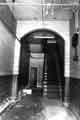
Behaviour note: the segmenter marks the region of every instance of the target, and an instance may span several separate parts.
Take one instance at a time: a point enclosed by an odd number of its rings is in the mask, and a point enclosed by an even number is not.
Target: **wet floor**
[[[1,120],[77,120],[77,117],[71,110],[63,106],[63,105],[60,101],[56,100],[48,99],[49,98],[44,98],[36,96],[34,96],[28,95],[24,97],[9,110],[6,110],[3,114],[2,113]],[[79,120],[79,117],[78,119]]]

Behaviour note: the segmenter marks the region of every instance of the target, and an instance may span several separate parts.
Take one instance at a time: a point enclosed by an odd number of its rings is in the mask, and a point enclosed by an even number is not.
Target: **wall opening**
[[[18,85],[18,90],[23,89],[21,88],[28,87],[34,89],[34,88],[39,89],[37,88],[42,89],[43,92],[42,93],[43,95],[47,95],[47,97],[51,98],[55,98],[55,97],[59,98],[64,99],[64,90],[65,86],[64,73],[64,39],[59,35],[55,32],[47,29],[38,29],[33,31],[32,31],[25,35],[21,38],[21,44],[20,61],[19,68]],[[56,94],[55,89],[57,89],[57,93]]]

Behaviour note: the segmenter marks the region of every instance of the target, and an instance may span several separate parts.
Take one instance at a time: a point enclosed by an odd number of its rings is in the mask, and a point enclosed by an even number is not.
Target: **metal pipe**
[[[5,3],[0,3],[0,5],[5,5],[18,6],[44,6],[48,4],[46,3],[42,3],[41,1],[41,4],[35,4],[31,3],[33,4],[29,3],[24,3],[26,2],[22,3],[16,2],[15,3],[11,2],[3,2]],[[66,7],[72,7],[77,6],[75,7],[80,7],[80,4],[78,3],[73,3],[75,2],[72,3],[68,4],[70,3],[67,4],[63,3],[65,4],[60,3],[62,4],[55,3],[51,3],[51,6],[58,6],[63,7],[61,6]]]

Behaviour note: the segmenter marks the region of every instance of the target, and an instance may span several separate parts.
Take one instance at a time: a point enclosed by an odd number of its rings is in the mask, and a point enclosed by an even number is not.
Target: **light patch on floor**
[[[43,113],[45,116],[47,120],[77,120],[77,117],[71,112],[73,111],[68,110],[68,108],[58,106],[54,107],[56,106],[52,107],[54,106],[47,106],[43,111]]]

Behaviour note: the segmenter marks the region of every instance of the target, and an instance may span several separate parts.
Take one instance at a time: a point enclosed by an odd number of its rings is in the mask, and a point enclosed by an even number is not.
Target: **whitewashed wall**
[[[70,75],[70,58],[69,60],[70,56],[70,40],[69,25],[69,21],[56,21],[56,20],[52,22],[51,21],[47,21],[43,23],[40,21],[18,21],[17,24],[17,33],[16,33],[19,39],[26,34],[33,30],[41,28],[46,28],[52,30],[56,32],[64,38],[65,42],[65,67],[64,65],[65,71],[65,77],[69,77]],[[16,73],[18,73],[18,62],[16,63],[16,56],[15,58],[14,66],[15,64],[14,71]],[[17,51],[18,57],[20,53],[20,48],[18,44],[18,47],[16,51]],[[19,57],[17,58],[18,60],[17,61],[19,61]]]
[[[72,46],[72,37],[75,31],[75,22],[73,17],[70,22],[70,76],[73,78],[79,78],[80,80],[80,32],[79,35],[79,43],[77,49],[78,47],[78,52],[77,50],[78,54],[78,62],[74,62],[73,60],[74,50]],[[79,14],[79,21],[80,19],[80,12]],[[79,22],[79,26],[78,27],[80,26],[80,20]]]
[[[14,48],[15,38],[13,36],[8,30],[2,22],[0,20],[0,75],[5,75],[12,74],[13,73],[13,69],[14,55]]]

